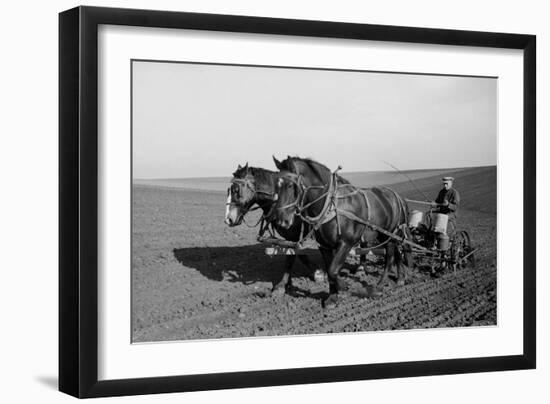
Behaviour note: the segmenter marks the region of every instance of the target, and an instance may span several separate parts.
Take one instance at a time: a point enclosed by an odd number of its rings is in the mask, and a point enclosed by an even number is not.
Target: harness
[[[323,185],[306,187],[302,180],[303,176],[293,173],[287,173],[284,177],[294,183],[301,191],[300,196],[293,202],[281,207],[277,207],[278,210],[282,210],[291,208],[295,208],[295,214],[299,216],[303,221],[313,226],[314,229],[318,229],[322,224],[326,223],[323,219],[325,218],[333,203],[336,188],[334,185],[335,176],[331,175],[331,180],[328,186],[328,190],[312,201],[304,205],[305,198],[310,189],[323,189],[327,187]],[[321,212],[316,216],[312,217],[305,214],[305,210],[314,204],[322,200],[325,197],[325,201]]]
[[[361,224],[365,226],[365,230],[369,228],[386,235],[388,239],[378,245],[367,248],[372,249],[380,247],[385,244],[391,239],[397,239],[396,233],[402,228],[403,224],[398,223],[394,231],[391,232],[379,226],[371,221],[371,204],[366,189],[359,188],[349,183],[338,183],[338,177],[337,173],[342,168],[340,167],[331,174],[330,180],[328,185],[305,186],[302,175],[293,173],[285,173],[284,178],[294,183],[301,191],[301,193],[294,202],[288,204],[277,208],[279,210],[295,208],[295,214],[305,222],[311,225],[311,231],[297,243],[300,244],[315,231],[319,229],[322,225],[336,219],[338,236],[341,236],[341,230],[339,216],[343,216],[350,220]],[[338,206],[338,200],[347,198],[358,194],[363,196],[367,210],[367,219],[360,218],[351,211],[343,209]],[[323,207],[318,215],[314,216],[307,215],[306,210],[314,204],[321,201],[324,197],[324,202]],[[313,189],[326,189],[326,191],[309,203],[304,204],[307,193]],[[406,221],[406,209],[402,200],[392,188],[380,187],[389,190],[397,198],[399,209],[399,218],[403,214]],[[338,194],[342,189],[350,191],[343,194]]]
[[[271,216],[274,207],[273,204],[267,214],[262,214],[256,223],[252,225],[249,225],[246,220],[246,214],[256,210],[261,209],[260,204],[250,209],[246,209],[244,205],[236,202],[230,201],[231,202],[226,202],[226,206],[236,206],[240,207],[245,211],[242,216],[243,223],[248,227],[251,228],[257,227],[259,224],[260,226],[259,234],[262,235],[265,231],[268,226],[265,222],[267,218]],[[247,177],[244,178],[234,178],[229,182],[232,184],[236,184],[241,185],[249,189],[253,194],[253,198],[258,194],[263,194],[268,196],[275,201],[275,193],[261,190],[256,190],[256,189],[252,181]],[[231,191],[228,189],[228,193]]]

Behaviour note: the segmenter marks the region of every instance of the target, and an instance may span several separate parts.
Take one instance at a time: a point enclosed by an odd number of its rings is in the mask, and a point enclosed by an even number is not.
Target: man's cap
[[[454,181],[454,177],[446,176],[448,177],[443,177],[442,180],[444,182]]]

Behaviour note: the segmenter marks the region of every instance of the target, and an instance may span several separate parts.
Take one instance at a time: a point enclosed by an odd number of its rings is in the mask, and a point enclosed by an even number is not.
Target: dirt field
[[[289,294],[281,297],[270,297],[270,289],[283,275],[284,257],[270,258],[264,254],[264,247],[255,242],[256,230],[242,226],[230,228],[223,223],[225,192],[164,187],[134,184],[133,194],[132,321],[134,342],[254,336],[324,333],[375,330],[492,325],[496,324],[496,167],[462,169],[454,173],[456,186],[463,198],[458,220],[459,228],[469,231],[479,249],[476,268],[446,274],[437,280],[419,269],[410,270],[406,286],[398,287],[391,280],[380,298],[368,299],[361,297],[365,286],[376,284],[383,263],[375,258],[364,272],[354,273],[357,261],[350,256],[344,271],[350,291],[342,294],[338,307],[333,310],[322,310],[321,301],[328,291],[328,283],[315,283],[305,267],[299,262],[295,264],[293,287]],[[434,198],[440,186],[440,170],[417,177],[416,183],[421,190]],[[391,187],[409,198],[420,199],[418,192],[408,183],[394,183]],[[354,173],[353,183],[360,180],[358,173]],[[314,261],[321,267],[320,255]]]

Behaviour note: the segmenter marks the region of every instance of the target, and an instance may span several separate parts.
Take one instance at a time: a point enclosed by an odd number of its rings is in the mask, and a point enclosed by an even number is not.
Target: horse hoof
[[[340,278],[338,278],[337,281],[337,285],[338,291],[346,291],[350,288],[349,287],[348,283],[344,280]]]
[[[280,297],[284,296],[286,291],[284,286],[279,286],[281,287],[276,287],[272,289],[271,295],[274,297]]]
[[[382,296],[383,292],[381,288],[379,287],[370,287],[367,291],[367,295],[372,298],[378,298]]]
[[[328,310],[333,309],[337,306],[338,301],[338,297],[334,295],[332,295],[323,301],[323,308]]]
[[[318,283],[323,283],[326,279],[326,273],[320,269],[316,269],[313,275],[313,280]]]

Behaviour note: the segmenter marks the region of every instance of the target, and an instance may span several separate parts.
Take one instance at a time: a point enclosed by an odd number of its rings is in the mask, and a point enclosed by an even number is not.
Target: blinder
[[[253,204],[252,202],[257,194],[262,194],[266,195],[271,198],[275,201],[277,197],[276,193],[261,190],[257,190],[253,181],[248,177],[242,178],[234,178],[229,182],[232,184],[228,189],[228,196],[230,196],[232,185],[236,183],[239,187],[239,194],[241,194],[241,188],[243,187],[248,189],[252,192],[252,196],[248,202],[242,203],[233,201],[231,196],[230,200],[225,204],[231,206],[235,206],[242,209],[243,211],[240,215],[243,219],[248,212],[260,209],[259,205],[251,209],[250,209]],[[271,210],[268,215],[264,215],[259,219],[263,220],[271,214]]]
[[[279,180],[288,180],[296,186],[299,191],[298,195],[294,201],[286,205],[277,208],[277,210],[283,210],[288,209],[294,207],[296,215],[300,215],[302,210],[301,206],[305,194],[307,189],[303,183],[302,175],[288,172],[281,175]],[[277,198],[278,200],[278,194],[276,194]]]

